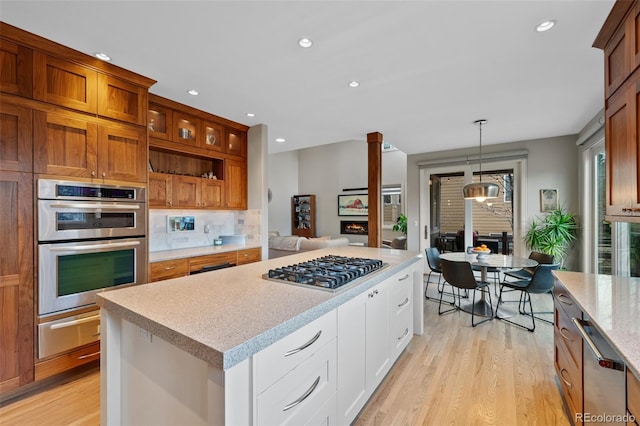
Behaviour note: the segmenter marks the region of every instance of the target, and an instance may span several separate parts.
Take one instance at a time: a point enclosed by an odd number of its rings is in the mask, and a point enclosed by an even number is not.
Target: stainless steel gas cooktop
[[[335,292],[346,284],[373,272],[388,266],[380,260],[329,255],[296,264],[272,269],[262,277],[266,279]]]

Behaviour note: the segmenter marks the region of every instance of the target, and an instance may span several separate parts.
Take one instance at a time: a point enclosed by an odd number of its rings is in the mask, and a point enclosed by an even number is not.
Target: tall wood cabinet
[[[149,206],[167,208],[224,209],[247,210],[247,126],[225,119],[155,95],[150,94],[150,98],[147,122],[149,134],[149,161],[153,171],[149,173]]]
[[[33,188],[33,175],[29,173],[0,170],[0,200],[2,200],[2,213],[0,217],[0,240],[5,247],[0,253],[0,309],[2,316],[0,323],[0,393],[9,392],[34,380],[34,283]]]
[[[316,206],[315,203],[315,195],[293,195],[291,203],[292,235],[297,235],[303,237],[307,237],[311,238],[316,236],[315,225]]]
[[[605,100],[605,149],[607,186],[606,195],[606,216],[608,220],[619,221],[640,222],[640,112],[638,108],[640,100],[640,45],[640,4],[636,1],[617,1],[611,11],[595,41],[593,46],[604,50],[605,78],[604,88]]]
[[[146,182],[148,162],[147,122],[148,89],[155,81],[4,23],[0,22],[0,204],[0,240],[9,249],[0,251],[0,394],[20,392],[19,388],[28,383],[96,359],[97,344],[44,359],[37,359],[37,324],[44,320],[38,317],[36,306],[37,283],[35,273],[36,240],[34,219],[36,206],[34,188],[40,174],[55,175],[65,178],[75,177],[119,182],[123,181]]]

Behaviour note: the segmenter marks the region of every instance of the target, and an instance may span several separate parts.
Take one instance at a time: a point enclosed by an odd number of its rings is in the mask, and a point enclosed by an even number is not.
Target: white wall
[[[298,188],[298,151],[290,151],[288,152],[268,155],[268,186],[271,190],[272,195],[272,199],[268,206],[268,231],[278,231],[282,235],[291,235],[291,197],[299,193]]]
[[[359,141],[355,140],[309,148],[297,151],[269,155],[269,186],[272,190],[273,197],[269,207],[269,230],[277,230],[282,235],[291,235],[290,210],[290,197],[296,194],[316,194],[317,216],[317,236],[330,235],[335,238],[346,235],[340,235],[340,220],[367,220],[367,217],[338,217],[337,212],[337,195],[357,192],[343,192],[345,188],[366,188],[368,183],[367,142],[363,140]],[[406,154],[400,151],[384,152],[382,158],[383,169],[382,176],[382,184],[406,184]],[[351,242],[367,242],[367,236],[348,235]],[[397,234],[388,229],[383,229],[383,239],[390,239]]]

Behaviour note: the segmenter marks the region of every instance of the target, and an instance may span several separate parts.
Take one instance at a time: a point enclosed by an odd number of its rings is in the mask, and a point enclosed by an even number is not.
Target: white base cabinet
[[[217,368],[158,337],[109,310],[101,309],[103,355],[101,359],[101,425],[139,424],[167,424],[214,425],[221,424],[264,425],[346,425],[351,424],[410,340],[414,331],[422,333],[422,317],[414,315],[416,309],[422,310],[422,264],[415,263],[227,370]]]
[[[395,361],[412,338],[413,333],[414,289],[413,272],[411,268],[407,268],[355,298],[338,307],[338,414],[338,424],[350,424],[355,418],[386,375]]]

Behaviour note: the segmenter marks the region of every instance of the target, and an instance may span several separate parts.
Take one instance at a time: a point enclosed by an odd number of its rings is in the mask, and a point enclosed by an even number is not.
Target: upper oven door
[[[143,203],[123,202],[81,201],[63,200],[38,200],[38,238],[39,242],[95,238],[103,238],[137,236],[145,236],[146,228],[146,215]]]

